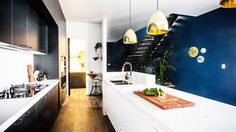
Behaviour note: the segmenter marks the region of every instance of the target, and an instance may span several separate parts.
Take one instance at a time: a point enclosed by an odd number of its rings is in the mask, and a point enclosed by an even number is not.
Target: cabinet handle
[[[16,123],[13,124],[16,126],[18,126],[21,122],[22,124],[23,119],[24,118],[19,118]]]
[[[29,111],[27,111],[26,113],[26,117],[27,116],[32,113]]]

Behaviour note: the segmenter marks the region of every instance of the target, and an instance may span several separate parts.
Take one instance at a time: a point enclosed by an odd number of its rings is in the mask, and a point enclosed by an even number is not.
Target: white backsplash
[[[2,49],[0,49],[0,87],[0,91],[5,88],[9,86],[11,85],[9,84],[17,84],[26,83],[28,82],[27,67],[28,64],[32,64],[33,66],[33,56],[32,54],[24,53],[18,51],[14,51]]]

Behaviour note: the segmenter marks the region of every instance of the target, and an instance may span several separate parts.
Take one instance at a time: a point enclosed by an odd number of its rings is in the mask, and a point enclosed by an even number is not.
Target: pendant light
[[[131,29],[131,0],[129,0],[129,28],[126,32],[123,39],[123,43],[126,44],[136,44],[137,42],[137,38],[135,33],[134,30]]]
[[[157,35],[166,34],[168,31],[169,27],[167,19],[165,15],[160,11],[158,11],[158,0],[157,1],[157,11],[155,12],[154,13],[149,20],[147,27],[146,33],[150,35]]]
[[[220,6],[223,8],[236,8],[236,0],[220,0]]]

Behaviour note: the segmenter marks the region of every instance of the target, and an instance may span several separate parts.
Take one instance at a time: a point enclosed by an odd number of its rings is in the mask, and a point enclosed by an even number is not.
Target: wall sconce
[[[200,52],[203,54],[206,53],[206,48],[201,48]]]
[[[198,48],[193,46],[194,47],[190,47],[188,51],[188,55],[193,58],[197,56],[198,54]]]
[[[99,59],[99,57],[102,61],[102,43],[98,42],[97,44],[96,42],[95,48],[94,46],[95,50],[96,56],[92,58],[95,60],[95,61]]]
[[[204,57],[202,56],[198,56],[197,59],[198,63],[203,63],[204,61]]]

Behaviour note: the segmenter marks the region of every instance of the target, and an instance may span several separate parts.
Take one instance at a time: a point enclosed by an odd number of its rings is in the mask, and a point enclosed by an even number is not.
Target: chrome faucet
[[[123,73],[126,65],[130,65],[130,76],[132,76],[132,64],[129,62],[125,62],[122,67],[122,71]]]

